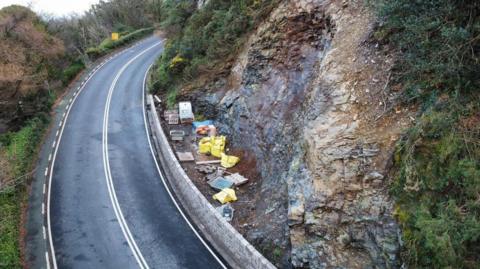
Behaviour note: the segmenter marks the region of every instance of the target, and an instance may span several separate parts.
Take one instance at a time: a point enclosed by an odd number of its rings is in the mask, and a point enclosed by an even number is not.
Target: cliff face
[[[394,106],[392,101],[399,93],[387,92],[393,58],[385,50],[370,40],[375,21],[363,1],[327,1],[304,0],[300,1],[284,1],[252,35],[226,78],[218,78],[200,90],[186,93],[206,116],[217,118],[222,132],[228,135],[232,143],[255,153],[262,180],[256,196],[253,223],[246,224],[245,236],[281,267],[318,268],[334,267],[357,268],[393,268],[401,266],[398,256],[400,243],[398,226],[392,217],[393,205],[389,198],[387,174],[394,145],[403,129],[409,126],[411,110],[403,110]]]

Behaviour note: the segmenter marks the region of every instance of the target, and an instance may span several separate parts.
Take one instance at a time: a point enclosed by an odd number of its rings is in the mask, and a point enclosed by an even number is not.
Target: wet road
[[[150,148],[143,114],[143,86],[146,72],[161,52],[163,45],[159,38],[151,37],[126,52],[115,57],[99,69],[88,81],[72,105],[63,129],[53,163],[49,208],[48,212],[52,242],[49,247],[54,250],[55,258],[51,263],[59,268],[222,268],[222,264],[209,248],[201,241],[177,209],[163,185]]]

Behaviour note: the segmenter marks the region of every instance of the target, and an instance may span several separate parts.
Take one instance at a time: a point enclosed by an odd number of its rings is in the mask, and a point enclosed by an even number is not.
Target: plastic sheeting
[[[221,153],[221,165],[225,168],[231,168],[235,166],[240,160],[240,158],[232,155],[226,155],[225,153]]]
[[[220,158],[222,157],[222,153],[224,153],[226,142],[226,137],[224,136],[216,136],[214,137],[208,137],[202,138],[199,142],[199,153],[204,154],[210,154],[215,157]]]
[[[234,190],[229,188],[225,188],[227,189],[224,189],[218,193],[214,195],[213,194],[213,199],[217,200],[218,201],[223,204],[236,201],[237,199],[236,195]]]
[[[231,188],[234,184],[233,182],[227,179],[222,177],[219,177],[215,179],[208,182],[209,185],[213,188],[218,190],[222,190],[227,188]]]
[[[193,129],[194,130],[195,130],[200,127],[204,126],[208,126],[213,124],[213,121],[211,120],[207,120],[203,121],[195,121],[192,123]]]

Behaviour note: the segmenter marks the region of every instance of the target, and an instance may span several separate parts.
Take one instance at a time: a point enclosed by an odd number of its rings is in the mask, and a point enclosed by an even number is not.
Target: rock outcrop
[[[256,197],[253,223],[249,223],[244,235],[278,265],[285,268],[396,268],[400,266],[398,254],[400,243],[398,227],[392,216],[393,206],[386,189],[388,168],[394,145],[401,131],[410,124],[407,110],[396,110],[392,101],[398,93],[388,91],[389,71],[394,60],[369,40],[374,26],[373,18],[363,1],[347,1],[293,0],[283,2],[251,36],[227,78],[217,79],[203,89],[189,94],[206,116],[217,118],[222,132],[227,134],[234,145],[239,145],[255,153],[262,178]]]

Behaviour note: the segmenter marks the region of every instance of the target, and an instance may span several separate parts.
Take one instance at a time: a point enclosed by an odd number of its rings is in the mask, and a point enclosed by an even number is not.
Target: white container
[[[180,102],[179,105],[179,115],[181,123],[190,123],[194,121],[194,115],[192,111],[192,106],[190,102]]]

